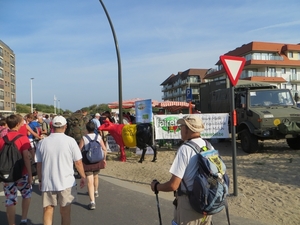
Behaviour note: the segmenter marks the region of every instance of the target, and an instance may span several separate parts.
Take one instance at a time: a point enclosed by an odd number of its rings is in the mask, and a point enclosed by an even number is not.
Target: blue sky
[[[300,42],[300,31],[299,0],[276,1],[272,0],[257,1],[243,0],[212,1],[190,0],[153,0],[149,1],[139,0],[103,0],[112,21],[118,40],[122,66],[122,92],[123,100],[134,98],[154,99],[161,101],[162,94],[160,85],[169,75],[192,68],[214,68],[220,56],[235,48],[253,41],[261,41],[296,44]],[[30,78],[33,77],[33,103],[53,104],[54,94],[60,101],[60,108],[65,109],[75,110],[94,104],[108,103],[118,100],[118,65],[114,41],[110,27],[104,11],[99,1],[95,0],[53,0],[49,1],[35,0],[0,0],[0,39],[8,45],[14,52],[16,56],[17,96],[17,103],[30,103]]]

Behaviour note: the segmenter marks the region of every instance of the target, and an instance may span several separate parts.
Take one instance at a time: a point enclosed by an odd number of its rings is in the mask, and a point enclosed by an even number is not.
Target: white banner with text
[[[229,134],[228,123],[229,114],[225,113],[218,113],[214,114],[193,114],[201,117],[205,128],[203,132],[201,132],[201,137],[205,139],[218,138],[220,139],[225,138],[229,138]],[[154,120],[155,138],[156,140],[161,139],[181,139],[180,128],[177,124],[177,120],[181,118],[186,115],[180,114],[171,114],[169,115],[154,115]]]

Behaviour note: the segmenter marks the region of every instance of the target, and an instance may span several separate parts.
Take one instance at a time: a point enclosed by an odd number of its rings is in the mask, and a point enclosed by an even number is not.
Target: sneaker
[[[96,198],[100,196],[99,195],[98,192],[95,192],[95,196]]]
[[[88,206],[90,210],[92,210],[96,209],[96,207],[95,203],[90,203]]]

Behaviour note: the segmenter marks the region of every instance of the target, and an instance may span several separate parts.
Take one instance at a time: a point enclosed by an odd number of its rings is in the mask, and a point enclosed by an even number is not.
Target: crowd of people
[[[30,204],[32,189],[32,185],[34,181],[32,166],[36,162],[37,176],[40,190],[42,193],[43,209],[43,224],[52,225],[55,205],[60,207],[61,221],[62,225],[71,225],[71,203],[76,200],[76,180],[74,174],[74,167],[80,175],[80,187],[82,188],[87,184],[88,193],[90,200],[88,207],[91,210],[96,209],[95,198],[99,196],[98,188],[99,182],[100,163],[90,164],[86,159],[84,152],[88,145],[90,140],[94,139],[98,141],[103,152],[103,161],[106,161],[106,146],[105,144],[107,133],[99,132],[99,127],[107,120],[114,123],[118,123],[118,117],[107,111],[103,113],[96,113],[93,117],[89,117],[87,111],[77,111],[78,118],[81,118],[85,127],[84,131],[78,139],[68,134],[67,129],[72,125],[68,122],[72,115],[41,115],[36,112],[28,114],[24,117],[19,114],[0,119],[0,151],[5,144],[3,137],[7,137],[11,141],[20,133],[22,137],[16,140],[15,144],[23,157],[24,163],[24,167],[22,173],[22,178],[13,182],[3,183],[3,187],[6,199],[5,203],[8,223],[10,225],[15,225],[15,218],[17,199],[17,191],[19,190],[22,196],[22,213],[20,225],[26,225],[31,224],[27,217]],[[175,217],[171,224],[183,224],[208,225],[211,221],[211,216],[201,216],[190,207],[187,192],[189,191],[180,185],[183,179],[187,184],[187,188],[191,188],[194,173],[197,169],[195,162],[196,158],[194,152],[187,146],[180,146],[170,170],[172,176],[170,180],[164,183],[160,183],[155,179],[151,184],[151,188],[156,194],[160,191],[177,191],[176,196]],[[183,141],[190,140],[202,147],[207,145],[201,137],[204,126],[201,119],[195,115],[190,115],[178,120],[181,130],[181,136]],[[135,118],[128,113],[123,113],[123,124],[135,123]]]
[[[83,187],[87,184],[90,201],[88,208],[92,210],[96,208],[95,197],[99,196],[98,191],[99,181],[98,175],[100,171],[99,163],[89,164],[85,157],[84,151],[89,145],[86,135],[93,139],[97,133],[98,140],[104,153],[104,161],[106,157],[106,149],[101,132],[98,136],[98,127],[106,120],[113,122],[118,121],[107,111],[101,114],[96,113],[93,118],[89,116],[86,110],[80,110],[76,112],[84,122],[84,128],[79,140],[66,135],[67,125],[67,118],[71,115],[56,115],[40,114],[36,111],[23,116],[17,114],[4,117],[0,114],[0,150],[5,144],[3,137],[7,136],[9,141],[13,140],[17,135],[22,134],[22,138],[17,139],[15,143],[24,160],[24,166],[21,179],[8,183],[2,182],[6,200],[5,202],[8,224],[14,225],[18,191],[20,191],[22,198],[22,212],[21,225],[31,224],[27,217],[30,204],[33,183],[38,182],[42,194],[44,213],[43,218],[44,224],[52,224],[53,213],[55,206],[59,205],[60,209],[62,224],[71,224],[70,219],[71,204],[76,198],[76,181],[74,175],[74,169],[78,172],[81,178],[79,186]],[[37,171],[37,176],[33,176],[33,170],[35,167]]]

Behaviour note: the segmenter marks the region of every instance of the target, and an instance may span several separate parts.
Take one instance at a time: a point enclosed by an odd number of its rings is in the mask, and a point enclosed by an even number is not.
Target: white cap
[[[101,114],[97,113],[96,112],[95,117],[100,117],[100,115]]]
[[[55,116],[52,121],[52,125],[55,127],[61,127],[67,124],[67,123],[66,119],[62,116]]]

